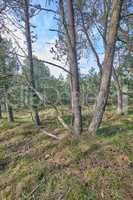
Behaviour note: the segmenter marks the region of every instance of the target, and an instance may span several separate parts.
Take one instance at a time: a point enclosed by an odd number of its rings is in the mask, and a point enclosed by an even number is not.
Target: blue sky
[[[37,26],[38,27],[34,29],[34,31],[37,35],[38,39],[37,40],[36,47],[37,49],[35,50],[42,50],[47,42],[49,42],[55,38],[57,34],[54,32],[49,31],[50,28],[55,29],[57,28],[56,20],[54,18],[55,15],[54,14],[49,12],[41,11],[39,14],[32,19],[32,24]],[[56,10],[56,5],[53,1],[50,5],[48,3],[46,6],[46,1],[44,0],[32,0],[33,4],[39,4],[43,7],[52,8],[50,9]]]
[[[33,50],[36,55],[40,58],[44,60],[48,60],[49,61],[58,63],[56,64],[61,64],[52,59],[52,56],[49,51],[51,46],[46,43],[54,43],[54,42],[57,37],[57,34],[58,33],[49,31],[49,29],[57,29],[57,23],[55,19],[54,20],[55,14],[43,11],[41,11],[37,16],[33,17],[31,23],[37,27],[34,30],[34,31],[37,35],[37,40],[33,46]],[[87,73],[90,67],[97,67],[95,59],[91,51],[90,51],[86,58],[83,57],[80,62],[80,69],[81,73]],[[40,7],[49,8],[55,10],[57,5],[56,6],[55,0],[49,5],[48,2],[46,6],[46,0],[32,0],[32,3],[35,4],[39,4],[42,6]],[[50,69],[53,75],[58,76],[61,74],[62,74],[65,76],[64,72],[58,69],[51,67],[50,68]],[[103,58],[103,54],[102,56],[103,50],[103,49],[100,41],[100,43],[96,45],[98,53],[102,54],[100,56],[102,60]]]

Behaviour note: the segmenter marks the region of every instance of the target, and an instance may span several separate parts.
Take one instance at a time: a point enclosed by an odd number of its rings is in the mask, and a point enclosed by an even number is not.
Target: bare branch
[[[95,49],[95,47],[94,47],[92,42],[89,36],[87,29],[85,25],[83,14],[80,8],[79,7],[80,16],[81,14],[81,19],[83,27],[83,30],[85,34],[89,44],[92,50],[92,51],[94,54],[96,58],[97,64],[99,68],[100,73],[102,76],[102,66],[100,62],[100,60],[98,54]]]
[[[41,128],[41,132],[42,132],[46,135],[53,138],[53,139],[60,140],[58,139],[60,138],[55,135],[46,131],[47,130],[42,130]]]
[[[39,61],[44,63],[47,64],[48,64],[61,69],[66,72],[72,76],[71,72],[66,69],[65,68],[61,66],[48,61],[40,60],[39,58]]]
[[[56,29],[49,29],[49,31],[56,32],[63,34],[65,33]]]
[[[39,5],[34,5],[30,4],[30,7],[34,8],[40,11],[44,11],[49,12],[56,14],[58,13],[54,10],[41,7],[40,3]]]

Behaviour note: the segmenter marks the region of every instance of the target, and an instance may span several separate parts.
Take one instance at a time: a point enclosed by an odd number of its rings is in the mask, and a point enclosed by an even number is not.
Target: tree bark
[[[73,1],[71,0],[67,0],[67,4],[68,22],[68,31],[70,39],[70,41],[68,41],[69,45],[68,43],[69,49],[68,48],[69,54],[69,60],[70,70],[72,74],[72,78],[71,82],[72,86],[71,85],[72,91],[71,93],[72,97],[72,107],[74,118],[74,133],[78,135],[81,134],[82,128],[82,119],[81,114],[80,97],[80,92],[79,79],[78,64],[77,59],[76,42],[75,24],[74,13],[73,5]]]
[[[89,127],[89,133],[91,134],[95,134],[97,129],[100,125],[102,120],[105,109],[107,103],[109,92],[110,83],[113,65],[114,54],[115,50],[115,46],[117,35],[119,22],[119,18],[122,4],[122,0],[113,0],[112,3],[111,17],[110,22],[109,29],[107,32],[107,43],[105,52],[105,56],[102,71],[102,77],[100,86],[100,90],[96,101],[95,109],[93,117]]]
[[[33,88],[35,89],[34,71],[33,59],[32,50],[32,42],[31,38],[30,25],[29,7],[29,0],[24,0],[24,11],[25,27],[25,31],[27,43],[28,54],[28,58],[30,67],[30,79],[31,83],[30,83]],[[32,107],[34,114],[34,119],[36,126],[40,126],[41,123],[40,122],[39,114],[38,113],[37,106],[34,99],[37,97],[35,93],[34,92],[35,91],[31,91],[33,92],[33,96],[32,95],[33,103]]]
[[[60,12],[62,23],[64,29],[66,42],[67,51],[67,55],[70,68],[71,80],[70,79],[71,98],[72,116],[72,121],[74,129],[74,133],[78,135],[81,133],[82,129],[82,118],[81,114],[80,97],[79,77],[77,58],[76,43],[75,25],[74,12],[73,5],[73,1],[68,0],[66,1],[67,5],[67,14],[65,14],[63,0],[60,0],[59,3],[60,8]]]

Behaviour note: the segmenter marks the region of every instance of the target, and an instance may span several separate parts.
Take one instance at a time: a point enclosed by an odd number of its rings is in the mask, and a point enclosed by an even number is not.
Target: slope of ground
[[[26,115],[17,118],[15,123],[8,125],[4,119],[0,126],[0,200],[81,200],[133,200],[133,118],[133,114],[129,112],[128,116],[117,116],[107,112],[104,121],[95,138],[87,135],[86,129],[81,137],[74,137],[61,128],[55,129],[56,123],[53,113],[52,116],[48,110],[47,113],[43,113],[41,117],[44,117],[44,125],[47,130],[58,136],[60,141],[45,135],[41,129],[38,129],[33,126],[30,120],[30,116]],[[64,119],[68,121],[69,117],[65,116]]]

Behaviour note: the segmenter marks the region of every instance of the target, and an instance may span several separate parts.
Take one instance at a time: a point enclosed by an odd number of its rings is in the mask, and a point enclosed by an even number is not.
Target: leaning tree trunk
[[[107,44],[105,52],[105,56],[102,71],[102,77],[100,86],[100,90],[97,98],[96,103],[94,114],[91,122],[89,128],[89,133],[94,134],[95,134],[97,129],[100,125],[102,120],[105,109],[107,103],[109,92],[110,83],[112,71],[113,63],[115,49],[115,45],[117,36],[119,22],[119,18],[122,4],[122,0],[113,0],[112,2],[112,6],[111,17],[108,31],[107,38]]]
[[[32,98],[33,102],[32,109],[34,113],[34,117],[35,123],[38,127],[40,124],[40,120],[37,107],[35,100],[37,97],[34,91],[35,87],[34,72],[33,58],[32,51],[32,42],[31,37],[30,26],[30,22],[29,5],[29,0],[24,0],[24,13],[25,17],[24,15],[25,21],[25,29],[27,44],[28,53],[28,57],[30,68],[30,78],[31,84],[30,82],[32,89],[33,87],[32,94]]]
[[[72,107],[74,119],[73,123],[74,127],[74,130],[75,134],[79,135],[81,133],[82,127],[81,109],[80,102],[80,94],[79,77],[78,66],[77,59],[76,42],[75,24],[74,13],[73,5],[73,1],[71,0],[67,0],[67,5],[68,21],[68,25],[67,27],[70,41],[68,41],[69,45],[68,43],[69,50],[68,48],[69,56],[68,55],[69,59],[70,70],[72,74],[71,85],[72,83],[71,87],[72,91],[71,90],[72,100]]]

